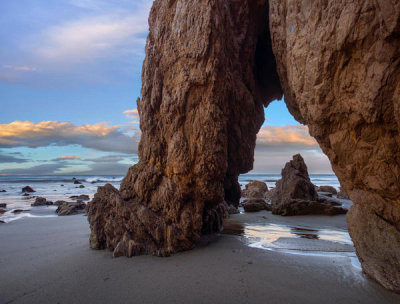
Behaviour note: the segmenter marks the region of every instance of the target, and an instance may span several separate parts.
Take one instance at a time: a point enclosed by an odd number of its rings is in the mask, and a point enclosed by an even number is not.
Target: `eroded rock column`
[[[336,1],[270,0],[270,26],[274,52],[278,63],[278,71],[284,91],[286,105],[297,120],[309,126],[310,132],[317,140],[325,154],[329,157],[334,171],[355,205],[351,209],[348,215],[349,230],[364,271],[387,288],[400,292],[400,73],[400,2],[387,0],[377,1]]]
[[[155,0],[149,17],[150,31],[146,46],[146,58],[143,66],[141,98],[138,102],[142,135],[139,147],[139,163],[130,169],[119,190],[109,185],[100,188],[89,206],[88,218],[91,228],[90,244],[92,248],[114,250],[114,256],[144,254],[167,255],[171,253],[192,248],[202,234],[219,231],[225,211],[225,204],[238,205],[240,190],[237,180],[238,175],[252,169],[256,135],[264,120],[263,107],[273,100],[282,96],[282,92],[269,37],[267,2],[257,0],[206,0],[197,1],[185,0]]]

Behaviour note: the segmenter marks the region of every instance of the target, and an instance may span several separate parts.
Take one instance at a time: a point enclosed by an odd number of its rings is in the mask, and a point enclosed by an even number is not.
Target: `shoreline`
[[[0,303],[107,303],[111,302],[164,303],[317,303],[325,302],[330,303],[399,303],[400,295],[387,291],[361,273],[351,262],[349,257],[301,255],[249,247],[241,236],[222,234],[208,244],[189,251],[176,254],[166,258],[147,256],[112,258],[112,253],[106,250],[98,251],[89,249],[89,227],[86,216],[81,215],[64,217],[38,218],[28,218],[2,225],[0,229],[0,265],[2,272],[0,279]],[[293,224],[311,227],[317,226],[343,228],[345,224],[344,216],[338,217],[315,216],[281,217],[262,212],[260,213],[234,215],[227,221],[234,221],[243,225],[255,224],[265,221],[276,224],[289,225]]]

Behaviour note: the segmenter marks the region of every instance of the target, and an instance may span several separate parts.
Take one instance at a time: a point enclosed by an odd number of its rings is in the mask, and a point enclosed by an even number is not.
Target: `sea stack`
[[[318,214],[327,215],[346,214],[347,210],[337,205],[337,203],[328,199],[320,198],[315,188],[315,185],[311,183],[306,165],[303,158],[300,154],[296,154],[291,161],[287,162],[281,173],[282,177],[276,184],[275,188],[270,196],[272,209],[272,213],[285,216]]]

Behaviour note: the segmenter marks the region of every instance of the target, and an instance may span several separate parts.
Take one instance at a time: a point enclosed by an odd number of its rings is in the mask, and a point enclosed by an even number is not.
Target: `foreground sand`
[[[305,256],[271,251],[248,247],[239,237],[231,235],[221,235],[218,239],[189,252],[180,253],[168,258],[162,258],[147,256],[114,259],[109,251],[95,251],[88,248],[89,229],[86,217],[80,215],[67,217],[24,219],[0,226],[0,303],[266,303],[400,303],[400,295],[388,292],[361,274],[360,270],[352,265],[348,257]],[[310,226],[321,225],[345,228],[345,216],[331,217],[304,217],[290,218],[276,217],[266,212],[256,214],[236,215],[231,218],[230,223],[248,223],[262,221],[293,223]]]

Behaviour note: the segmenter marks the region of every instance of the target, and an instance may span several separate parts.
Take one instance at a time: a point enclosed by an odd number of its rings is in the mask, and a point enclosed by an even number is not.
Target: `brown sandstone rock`
[[[321,197],[319,196],[333,197],[333,194],[329,192],[317,192],[318,196]]]
[[[243,205],[245,212],[256,212],[264,210],[270,211],[271,210],[271,206],[269,204],[268,205],[264,199],[250,199],[243,202]]]
[[[47,201],[47,199],[42,197],[38,197],[34,200],[36,201],[30,205],[35,207],[38,206],[44,206],[53,205],[53,202],[51,201]]]
[[[142,99],[137,100],[142,134],[139,149],[139,163],[131,168],[122,183],[119,191],[110,185],[102,186],[89,205],[88,219],[91,227],[90,243],[92,248],[111,248],[115,256],[124,255],[149,254],[164,255],[193,248],[202,234],[220,231],[226,211],[224,202],[237,207],[240,197],[240,187],[237,180],[239,174],[247,172],[252,169],[256,135],[264,120],[263,106],[282,95],[271,46],[269,42],[268,11],[265,1],[173,1],[155,0],[149,19],[150,27],[142,76]]]
[[[83,195],[74,195],[69,197],[70,199],[77,200],[87,201],[91,199],[90,198],[89,195],[81,194]]]
[[[265,194],[268,190],[268,187],[266,183],[259,181],[255,180],[247,184],[246,183],[245,190],[242,191],[241,195],[242,197],[251,198],[264,198]]]
[[[350,199],[348,195],[342,187],[340,187],[340,190],[337,195],[337,198],[342,199]]]
[[[192,248],[202,234],[219,230],[226,210],[223,206],[224,200],[233,206],[238,204],[240,193],[237,176],[252,169],[256,134],[263,121],[263,106],[282,95],[281,83],[288,109],[298,121],[309,126],[310,131],[329,158],[336,175],[354,203],[348,215],[349,229],[365,272],[389,289],[400,291],[399,267],[400,263],[400,138],[399,133],[400,123],[400,2],[387,0],[377,1],[331,1],[269,0],[269,8],[265,1],[236,1],[220,0],[198,1],[155,0],[150,16],[150,28],[142,77],[142,99],[138,100],[142,134],[139,150],[139,163],[130,169],[119,191],[109,186],[102,187],[89,205],[90,239],[92,248],[112,248],[115,255],[132,255],[144,253],[163,255]],[[271,51],[272,44],[278,66]]]
[[[348,215],[348,227],[364,271],[387,288],[400,292],[400,181],[400,47],[400,2],[387,0],[377,1],[330,1],[270,0],[270,24],[272,43],[277,62],[278,70],[288,109],[299,122],[308,125],[311,135],[315,137],[325,154],[329,157],[334,171],[354,204]]]
[[[325,192],[330,193],[334,195],[338,194],[337,193],[337,191],[334,187],[330,186],[320,186],[319,189],[320,192]]]
[[[26,194],[27,193],[37,192],[32,188],[33,187],[27,186],[23,188],[22,187],[22,192]]]
[[[331,216],[341,214],[346,214],[347,210],[341,207],[337,207],[329,203],[322,202],[316,201],[312,201],[297,199],[292,199],[289,203],[283,206],[281,205],[276,206],[273,210],[273,214],[278,214],[284,216],[309,215],[326,215]]]
[[[60,216],[74,215],[84,213],[86,212],[86,204],[81,202],[62,202],[64,203],[60,204],[56,210],[56,213]]]
[[[273,213],[275,208],[279,205],[283,206],[290,203],[291,199],[298,199],[312,201],[316,201],[318,197],[316,190],[309,177],[307,167],[301,155],[298,154],[293,156],[293,160],[287,162],[282,170],[282,178],[277,181],[275,189],[274,194],[271,198]]]

